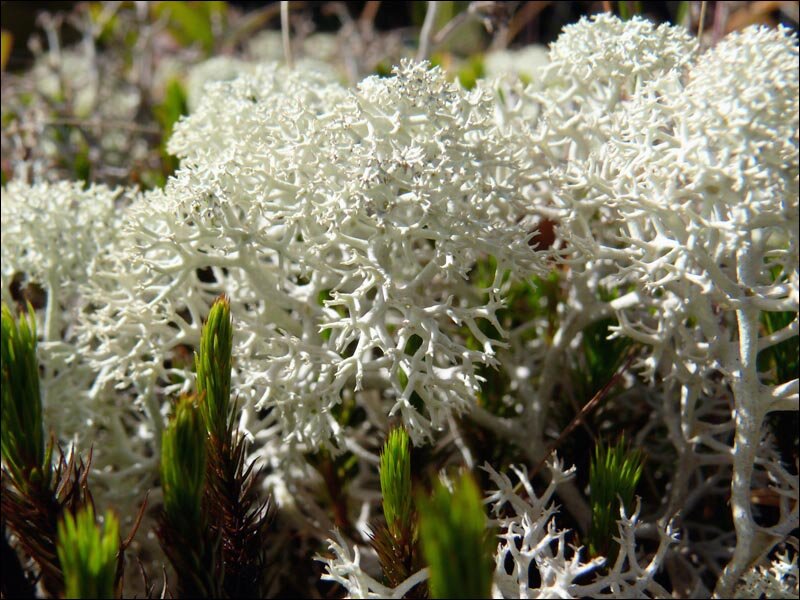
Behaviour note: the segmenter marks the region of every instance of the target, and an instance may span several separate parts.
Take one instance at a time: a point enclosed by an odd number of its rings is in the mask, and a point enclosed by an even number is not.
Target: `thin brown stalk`
[[[280,3],[281,28],[284,56],[286,64],[290,69],[293,68],[293,58],[291,49],[290,30],[289,11],[290,9],[288,1],[282,0]]]
[[[437,2],[429,1],[425,18],[421,30],[418,50],[416,58],[419,61],[427,60],[430,55],[439,6]]]
[[[706,13],[707,5],[707,1],[702,1],[701,6],[698,27],[697,37],[702,43],[702,38]]]
[[[555,441],[550,444],[541,460],[530,474],[532,480],[538,473],[552,454],[582,421],[592,412],[617,384],[632,363],[636,356],[635,348],[632,348],[626,361],[616,372],[612,377],[583,407],[561,433]]]
[[[8,127],[8,132],[12,134],[27,131],[38,132],[40,126],[63,126],[76,127],[82,129],[121,130],[140,133],[150,135],[159,136],[163,134],[162,130],[158,127],[142,125],[125,121],[111,120],[64,118],[58,118],[56,119],[47,119],[43,120],[38,123],[30,123],[26,124],[14,123]]]
[[[545,0],[527,1],[524,6],[514,15],[509,24],[508,30],[506,33],[506,45],[512,42],[520,32],[546,8],[552,2]]]
[[[366,3],[359,17],[359,22],[362,27],[366,26],[370,28],[373,27],[376,16],[381,4],[381,0],[368,0]]]

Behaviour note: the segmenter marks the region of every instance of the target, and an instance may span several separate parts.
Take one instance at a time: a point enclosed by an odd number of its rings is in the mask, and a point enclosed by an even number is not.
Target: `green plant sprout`
[[[52,475],[51,458],[52,447],[46,449],[42,414],[42,404],[39,379],[39,366],[36,354],[37,348],[36,322],[33,308],[28,304],[28,316],[20,315],[18,325],[9,308],[3,303],[2,310],[2,425],[2,457],[9,470],[14,483],[22,493],[33,485],[44,489],[48,487]]]
[[[223,440],[226,436],[232,416],[232,409],[230,399],[232,339],[232,326],[229,300],[224,296],[220,296],[212,306],[206,323],[203,328],[201,336],[200,351],[195,356],[198,395],[201,399],[200,408],[206,428],[209,434]]]
[[[380,457],[380,476],[383,510],[389,530],[395,538],[400,538],[403,532],[409,530],[412,525],[411,466],[408,435],[402,427],[391,430]]]
[[[67,513],[58,525],[57,550],[65,581],[65,597],[85,599],[118,597],[116,590],[117,555],[120,544],[118,519],[110,510],[106,513],[102,530],[95,520],[95,514],[92,505],[88,504],[75,515]]]
[[[3,475],[2,513],[4,523],[14,533],[25,552],[38,566],[42,589],[51,597],[111,597],[120,583],[122,557],[138,526],[144,506],[140,512],[129,538],[124,542],[119,541],[116,521],[110,538],[104,539],[103,549],[112,544],[111,559],[115,565],[100,573],[106,562],[80,563],[92,554],[82,546],[73,553],[72,542],[67,540],[59,548],[59,540],[70,534],[83,536],[82,521],[75,525],[75,517],[80,511],[93,510],[92,496],[88,482],[91,451],[86,462],[74,449],[67,460],[62,450],[55,466],[52,460],[53,440],[45,447],[35,315],[32,306],[28,304],[28,316],[21,314],[18,325],[8,306],[2,305],[2,455],[4,464]],[[87,569],[96,569],[97,576],[89,579]],[[91,544],[91,540],[82,538],[81,544]],[[7,487],[6,475],[11,484]]]
[[[620,499],[627,515],[632,511],[635,490],[642,473],[644,457],[639,449],[630,449],[623,435],[614,446],[597,445],[590,469],[590,496],[592,511],[592,519],[589,534],[589,551],[592,556],[604,555],[611,561],[615,560],[619,548],[618,544],[613,538],[617,530],[617,524],[620,514]]]
[[[178,401],[174,417],[162,435],[161,475],[164,492],[164,508],[167,517],[173,527],[185,534],[193,534],[205,524],[205,518],[202,509],[202,494],[205,481],[206,452],[205,441],[205,434],[194,396],[185,396]]]
[[[224,294],[214,301],[201,334],[200,350],[195,356],[199,405],[206,431],[206,469],[205,498],[210,519],[208,523],[212,538],[220,540],[216,560],[226,575],[222,589],[228,597],[255,597],[264,595],[268,572],[266,566],[267,536],[270,520],[269,503],[256,500],[253,488],[258,474],[253,463],[244,465],[248,444],[235,425],[236,403],[231,401],[232,329],[230,301]]]
[[[50,593],[63,590],[63,576],[58,561],[55,544],[56,523],[61,510],[57,497],[51,487],[53,471],[51,461],[52,443],[45,450],[37,350],[36,320],[32,306],[28,304],[28,317],[21,315],[18,324],[5,302],[2,306],[2,427],[0,431],[4,477],[2,500],[2,513],[4,519],[41,570],[42,586]],[[12,484],[6,489],[5,474]],[[59,468],[58,480],[63,469]]]
[[[469,474],[464,474],[454,483],[452,492],[441,482],[436,483],[429,499],[421,496],[416,500],[420,515],[419,527],[423,554],[429,568],[429,589],[432,598],[491,598],[492,575],[494,568],[492,540],[478,486]]]
[[[372,537],[372,544],[378,555],[386,582],[394,588],[421,568],[421,555],[418,542],[418,532],[412,494],[411,467],[411,458],[408,433],[401,426],[390,431],[389,435],[380,455],[380,476],[383,512],[386,522],[375,525]],[[418,584],[409,593],[409,597],[427,597],[427,589],[424,584]]]
[[[203,506],[203,499],[206,476],[206,432],[195,396],[182,396],[177,403],[174,416],[162,435],[161,480],[164,497],[164,507],[158,532],[164,552],[178,574],[179,595],[187,597],[215,597],[217,590],[213,548],[207,530],[208,518]]]

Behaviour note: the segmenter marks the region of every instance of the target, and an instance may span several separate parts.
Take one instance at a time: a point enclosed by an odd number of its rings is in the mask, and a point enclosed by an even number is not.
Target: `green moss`
[[[430,571],[429,583],[430,597],[435,598],[490,598],[494,567],[493,552],[493,541],[484,510],[480,490],[471,475],[464,474],[455,482],[452,493],[442,482],[437,482],[430,497],[418,497],[417,504],[420,515],[419,528],[423,554]]]
[[[178,401],[174,416],[162,436],[161,477],[164,499],[164,512],[170,527],[178,532],[185,540],[200,539],[206,522],[202,507],[206,470],[206,429],[194,396],[185,396]]]
[[[413,509],[411,491],[411,465],[408,434],[404,429],[398,428],[391,431],[381,453],[380,460],[380,475],[383,509],[388,528],[394,537],[400,538],[402,531],[410,530]]]
[[[28,315],[21,314],[17,323],[9,308],[3,303],[2,308],[2,431],[0,435],[2,458],[16,486],[21,492],[25,492],[30,484],[48,486],[52,471],[49,454],[46,450],[42,413],[37,346],[36,320],[33,308],[28,304]]]
[[[592,556],[604,555],[611,561],[615,560],[618,550],[618,543],[612,539],[617,533],[617,522],[620,516],[620,498],[628,516],[632,513],[634,496],[643,468],[643,456],[640,450],[628,448],[623,435],[614,446],[597,445],[590,469],[590,499],[592,510],[592,520],[588,538],[588,546]]]
[[[116,597],[115,584],[117,565],[117,553],[119,549],[119,523],[115,515],[109,511],[105,514],[102,530],[96,522],[93,508],[91,504],[82,509],[74,516],[67,512],[58,526],[57,552],[64,576],[66,598],[87,599]]]
[[[195,359],[197,375],[197,388],[200,399],[200,408],[207,431],[221,440],[226,439],[229,425],[233,417],[230,399],[232,352],[232,325],[229,300],[225,296],[221,296],[213,304],[201,334],[200,350]]]

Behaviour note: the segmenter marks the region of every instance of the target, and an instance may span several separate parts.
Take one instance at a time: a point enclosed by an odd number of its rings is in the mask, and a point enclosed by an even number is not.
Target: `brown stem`
[[[620,380],[625,372],[630,366],[636,356],[636,351],[632,348],[626,361],[623,365],[601,389],[588,401],[558,437],[547,449],[542,459],[530,474],[530,480],[535,477],[551,455],[560,445],[563,441],[583,420],[590,412],[594,410]]]

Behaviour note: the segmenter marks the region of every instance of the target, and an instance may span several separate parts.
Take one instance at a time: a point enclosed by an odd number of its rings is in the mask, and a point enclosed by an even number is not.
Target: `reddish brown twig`
[[[530,480],[536,476],[552,453],[560,446],[563,441],[583,420],[588,414],[592,412],[609,393],[622,377],[625,372],[630,366],[636,356],[635,347],[632,347],[625,362],[605,385],[587,402],[553,443],[551,443],[540,462],[536,466],[530,475]]]

